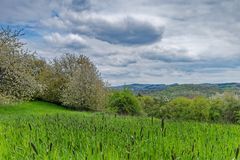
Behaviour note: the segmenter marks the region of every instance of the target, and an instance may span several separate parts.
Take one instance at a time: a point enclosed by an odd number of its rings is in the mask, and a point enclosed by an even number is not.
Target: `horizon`
[[[110,0],[106,1],[88,0],[64,0],[60,2],[56,0],[40,0],[33,3],[29,0],[2,0],[0,8],[0,26],[4,27],[8,26],[13,29],[24,28],[25,35],[21,37],[22,42],[27,43],[26,47],[33,51],[36,51],[39,56],[49,60],[54,57],[58,57],[67,52],[78,54],[83,54],[89,57],[97,67],[105,81],[109,82],[113,86],[118,86],[122,84],[172,84],[176,83],[180,84],[227,83],[240,83],[240,1],[236,0],[174,0],[170,1],[164,0],[134,0],[130,2],[126,0]]]
[[[220,83],[168,83],[170,84],[166,83],[133,83],[116,85],[111,85],[111,87],[119,87],[127,85],[200,85],[209,84],[213,85],[226,84],[240,84],[240,82],[224,82]]]

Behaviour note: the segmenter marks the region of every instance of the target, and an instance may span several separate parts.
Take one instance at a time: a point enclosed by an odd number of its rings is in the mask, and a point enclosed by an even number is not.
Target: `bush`
[[[225,103],[226,107],[226,109],[225,109],[223,114],[224,116],[225,121],[231,122],[235,123],[239,121],[240,104],[240,100],[236,97],[232,95],[226,95],[224,98]]]
[[[161,116],[162,118],[175,119],[191,119],[191,110],[192,100],[184,97],[180,97],[175,99],[174,99],[169,102],[161,108]]]
[[[201,121],[205,121],[209,119],[210,104],[208,99],[203,97],[197,97],[195,98],[194,98],[192,103],[191,110],[191,119]]]
[[[155,98],[150,96],[138,96],[138,98],[143,109],[143,110],[147,115],[147,116],[160,118],[161,111],[161,107],[167,103],[168,101],[169,100],[164,97]]]
[[[223,119],[224,110],[226,109],[226,104],[225,106],[224,100],[223,100],[219,98],[215,98],[217,99],[212,99],[210,102],[209,118],[211,121],[215,121],[215,122],[220,121],[224,120]]]
[[[177,119],[190,120],[205,121],[209,119],[210,104],[208,100],[209,99],[207,99],[203,97],[197,97],[193,99],[191,99],[183,97],[179,97],[172,100],[161,108],[161,117],[167,118],[170,119]]]
[[[110,110],[111,110],[119,114],[128,115],[137,115],[141,114],[141,108],[140,103],[137,98],[130,90],[125,89],[121,91],[113,91],[109,98],[109,104]]]
[[[142,107],[143,111],[149,116],[155,116],[153,115],[157,116],[156,115],[159,110],[159,107],[156,102],[154,98],[150,96],[139,96],[138,98]]]

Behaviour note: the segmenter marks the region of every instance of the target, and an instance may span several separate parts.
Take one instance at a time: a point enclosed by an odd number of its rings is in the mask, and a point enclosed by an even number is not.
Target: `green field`
[[[67,159],[65,160],[74,159],[104,159],[108,160],[129,159],[179,159],[183,160],[198,159],[205,160],[209,159],[216,160],[239,159],[240,131],[240,126],[227,124],[215,124],[192,122],[175,122],[165,121],[164,124],[161,120],[142,117],[130,117],[110,115],[99,113],[92,113],[68,111],[59,106],[43,102],[30,102],[20,104],[0,107],[0,159],[15,159],[19,160],[34,159]]]

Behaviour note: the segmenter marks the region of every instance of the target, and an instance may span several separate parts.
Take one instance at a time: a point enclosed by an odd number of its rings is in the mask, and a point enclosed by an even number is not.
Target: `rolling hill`
[[[231,91],[236,93],[239,94],[240,87],[240,83],[219,83],[217,84],[206,83],[202,84],[172,84],[168,85],[164,84],[132,84],[116,86],[112,87],[114,89],[122,89],[127,88],[133,91],[134,93],[139,94],[145,94],[149,95],[158,96],[162,95],[170,97],[184,96],[188,97],[197,96],[208,96],[206,97],[213,95],[217,93],[222,93],[225,91]]]

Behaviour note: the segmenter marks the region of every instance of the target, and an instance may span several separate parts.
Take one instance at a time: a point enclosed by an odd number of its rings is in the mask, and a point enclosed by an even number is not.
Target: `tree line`
[[[185,97],[178,97],[170,100],[163,97],[161,98],[155,98],[148,96],[142,96],[138,98],[141,103],[143,107],[144,112],[149,116],[167,119],[178,120],[185,120],[204,121],[221,122],[240,123],[240,100],[239,96],[238,96],[233,93],[229,92],[225,92],[225,93],[213,96],[208,98],[199,96],[191,98]]]
[[[73,109],[83,110],[100,111],[104,109],[108,91],[106,83],[103,81],[99,72],[95,66],[86,55],[65,54],[60,57],[56,58],[49,62],[41,58],[38,58],[35,53],[30,52],[29,50],[25,49],[24,44],[20,41],[19,36],[21,36],[21,31],[17,31],[6,28],[2,28],[0,35],[0,103],[4,103],[33,100],[37,99],[60,104]]]
[[[204,121],[225,122],[240,123],[240,101],[239,97],[233,94],[225,94],[206,98],[201,96],[188,98],[184,97],[178,97],[170,100],[163,95],[157,98],[150,96],[136,95],[127,89],[119,90],[111,90],[107,84],[101,77],[101,75],[94,64],[86,55],[65,54],[50,61],[45,60],[36,56],[37,55],[24,48],[24,43],[21,42],[19,38],[22,34],[21,30],[15,31],[8,28],[3,28],[0,32],[0,104],[23,101],[36,100],[41,100],[55,103],[63,105],[71,109],[77,110],[94,111],[101,111],[126,115],[144,115],[158,118],[178,120],[191,120]]]

